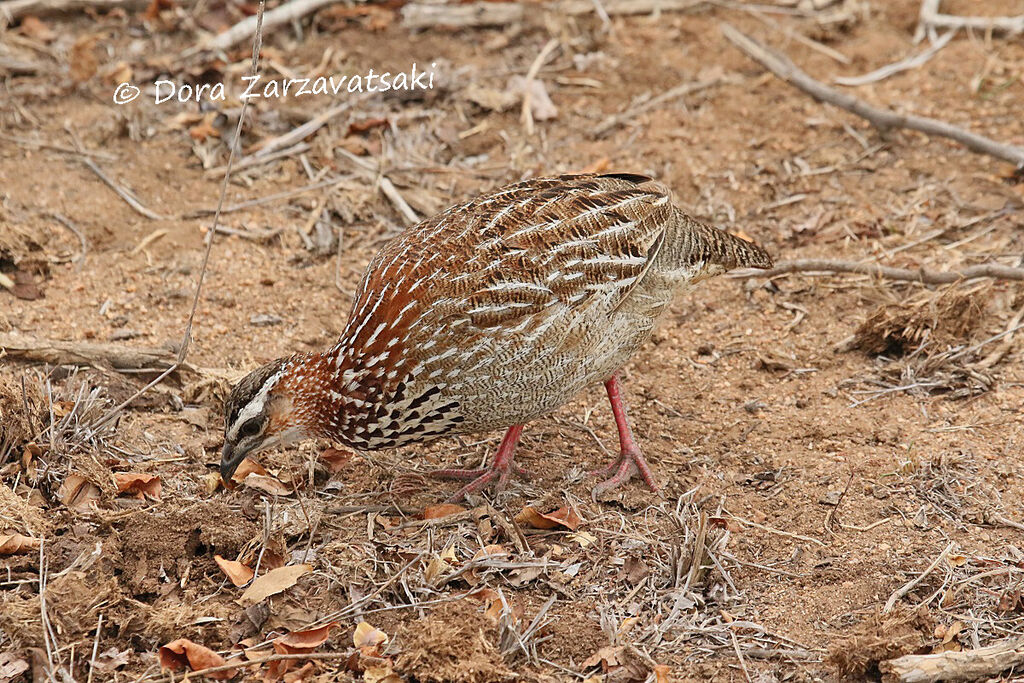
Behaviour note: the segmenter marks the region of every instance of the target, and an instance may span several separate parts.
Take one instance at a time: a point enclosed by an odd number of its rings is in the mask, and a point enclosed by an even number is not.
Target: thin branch
[[[864,274],[885,279],[916,282],[931,285],[938,285],[983,278],[1020,281],[1024,279],[1024,268],[1018,268],[991,263],[968,267],[961,271],[938,271],[922,269],[909,269],[892,267],[876,264],[841,260],[819,259],[798,259],[777,263],[775,267],[769,270],[744,269],[731,272],[728,277],[739,279],[755,277],[772,278],[787,274],[796,273],[811,275],[826,275],[840,273]]]
[[[57,365],[100,366],[107,365],[120,372],[136,373],[145,371],[157,372],[171,368],[193,371],[193,367],[185,362],[175,363],[173,355],[167,349],[151,348],[128,348],[122,345],[90,342],[73,342],[0,334],[0,350],[6,358]]]
[[[933,571],[949,554],[953,549],[955,544],[951,541],[946,547],[922,573],[896,590],[889,598],[883,608],[882,612],[887,613],[891,611],[897,601],[911,591]]]
[[[715,86],[724,81],[722,77],[717,77],[699,81],[682,84],[660,94],[643,103],[607,118],[595,127],[592,133],[593,137],[602,137],[614,128],[634,119],[640,114],[671,100]]]
[[[80,160],[111,189],[119,196],[134,210],[141,215],[154,220],[164,220],[168,217],[156,213],[144,206],[133,193],[119,185],[103,172],[90,158],[83,156]]]
[[[962,28],[972,29],[986,32],[990,31],[1012,35],[1024,33],[1024,14],[1015,16],[962,16],[943,14],[938,12],[939,1],[923,2],[920,14],[920,22],[924,27],[957,29]]]
[[[190,312],[186,324],[179,352],[174,364],[146,385],[109,411],[90,427],[93,435],[119,416],[123,410],[137,398],[159,384],[184,364],[191,343],[193,326],[220,218],[221,210],[224,204],[237,149],[240,143],[242,129],[249,101],[248,97],[242,101],[238,120],[229,150],[228,160],[223,181],[221,187],[217,209],[215,213],[197,281]],[[265,7],[265,0],[260,0],[257,10],[256,34],[253,44],[251,63],[251,74],[255,76],[258,72],[260,50],[262,43],[262,23]]]
[[[827,102],[868,120],[872,125],[881,130],[904,128],[918,131],[930,136],[946,137],[960,143],[973,151],[989,155],[1015,164],[1018,169],[1024,169],[1024,148],[1004,144],[936,119],[912,115],[899,114],[890,110],[876,107],[860,99],[839,91],[812,78],[793,63],[787,56],[764,46],[727,23],[722,23],[721,29],[724,36],[742,51],[778,77],[820,101]]]

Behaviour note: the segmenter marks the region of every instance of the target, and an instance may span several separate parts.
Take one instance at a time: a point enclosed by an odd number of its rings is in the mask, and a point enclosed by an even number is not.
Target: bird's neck
[[[358,436],[374,418],[373,409],[380,390],[379,384],[375,384],[373,372],[342,353],[337,346],[325,351],[298,356],[289,361],[278,384],[292,402],[292,420],[313,436],[332,439],[354,446],[359,446]]]

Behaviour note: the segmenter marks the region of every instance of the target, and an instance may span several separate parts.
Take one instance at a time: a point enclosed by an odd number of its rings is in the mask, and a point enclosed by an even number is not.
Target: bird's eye
[[[261,430],[261,423],[258,418],[254,418],[247,421],[239,428],[239,437],[247,437],[257,435]]]

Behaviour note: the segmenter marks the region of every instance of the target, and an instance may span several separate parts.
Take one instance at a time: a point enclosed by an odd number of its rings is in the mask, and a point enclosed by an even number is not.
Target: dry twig
[[[891,611],[899,599],[904,596],[912,590],[922,581],[947,557],[954,547],[954,543],[950,542],[946,547],[922,573],[896,590],[887,601],[882,611],[883,613],[887,613]]]
[[[952,651],[926,655],[908,655],[881,662],[879,668],[887,680],[893,680],[905,683],[929,683],[937,681],[970,681],[981,680],[997,677],[1006,670],[1024,664],[1024,638],[1013,638],[985,647],[967,651]]]
[[[120,372],[134,373],[146,371],[158,372],[175,366],[174,357],[168,349],[150,348],[127,348],[121,345],[89,342],[72,342],[24,337],[2,333],[0,337],[0,351],[6,357],[25,361],[47,363],[55,365],[109,366]],[[175,369],[194,371],[193,366],[182,362]]]
[[[527,6],[521,3],[506,3],[480,2],[468,4],[439,4],[423,2],[410,2],[402,8],[403,26],[408,29],[426,29],[441,26],[460,28],[495,26],[504,26],[521,22],[525,19]],[[706,0],[603,0],[601,6],[606,16],[615,16],[649,14],[656,12],[675,12],[697,10],[712,4]],[[597,9],[593,0],[564,0],[560,2],[529,6],[531,12],[536,10],[549,12],[553,14],[576,16],[595,13]]]
[[[939,13],[940,0],[925,0],[922,4],[920,14],[919,34],[924,32],[920,30],[928,28],[934,29],[945,28],[954,29],[965,28],[987,32],[1004,33],[1010,35],[1024,33],[1024,14],[1015,16],[958,16]]]
[[[764,46],[727,23],[722,23],[721,29],[726,38],[746,54],[780,78],[820,101],[832,104],[867,120],[878,129],[906,128],[930,135],[945,137],[960,143],[973,151],[989,155],[1012,163],[1019,169],[1024,169],[1024,149],[1001,143],[939,120],[920,116],[899,114],[890,110],[876,107],[860,99],[839,91],[812,78],[798,67],[786,56]]]
[[[961,271],[938,271],[922,269],[915,270],[885,266],[878,264],[842,260],[820,259],[797,259],[778,263],[774,268],[767,270],[746,269],[734,271],[728,277],[743,279],[754,277],[772,278],[787,274],[798,273],[809,275],[824,275],[840,273],[864,274],[885,279],[915,282],[931,285],[938,285],[983,278],[991,278],[1005,280],[1024,280],[1024,268],[1018,268],[991,263],[968,267]]]
[[[592,133],[593,137],[602,137],[614,128],[634,119],[638,115],[674,99],[706,89],[717,85],[723,81],[722,76],[679,85],[645,102],[620,113],[610,116],[595,127]]]

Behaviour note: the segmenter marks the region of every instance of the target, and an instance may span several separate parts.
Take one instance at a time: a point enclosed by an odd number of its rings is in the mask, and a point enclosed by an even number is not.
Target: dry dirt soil
[[[322,442],[264,455],[230,491],[217,485],[223,398],[234,379],[276,356],[326,347],[341,333],[360,273],[380,245],[412,221],[503,183],[533,175],[603,169],[653,174],[694,214],[764,244],[778,260],[821,258],[947,271],[985,263],[1021,265],[1024,189],[1010,164],[907,129],[882,132],[779,81],[721,37],[724,21],[785,52],[817,79],[860,75],[928,49],[914,42],[918,2],[844,2],[815,11],[788,4],[696,3],[690,11],[629,16],[565,15],[531,3],[524,19],[507,26],[413,31],[402,25],[401,2],[331,7],[266,33],[260,68],[267,78],[405,70],[436,63],[435,89],[425,93],[254,100],[248,110],[188,349],[187,365],[141,396],[131,398],[180,348],[240,108],[237,85],[249,68],[250,39],[220,54],[188,48],[256,11],[252,2],[155,0],[150,7],[20,17],[0,38],[0,301],[0,680],[162,681],[227,658],[315,652],[320,659],[257,663],[227,675],[266,680],[468,681],[823,680],[878,678],[879,662],[900,655],[977,648],[1023,631],[1022,338],[1023,289],[1018,281],[983,279],[939,287],[843,273],[717,279],[678,299],[655,337],[624,370],[634,429],[665,489],[659,497],[636,482],[595,503],[587,475],[616,449],[614,425],[600,386],[528,427],[517,456],[533,477],[458,510],[436,508],[457,486],[425,476],[433,467],[480,464],[495,450],[500,434],[359,455]],[[883,107],[943,119],[1006,143],[1024,145],[1024,41],[962,30],[925,64],[870,84],[841,89]],[[231,85],[226,101],[154,104],[151,87],[160,78]],[[322,112],[347,102],[324,126],[255,164],[257,150]],[[536,76],[557,114],[534,89],[532,135],[521,118],[521,82],[551,39]],[[1017,14],[1020,2],[942,2],[951,14]],[[113,104],[114,85],[126,80],[144,89],[131,105]],[[700,81],[707,87],[643,107],[670,88]],[[595,135],[603,120],[625,111],[617,126]],[[97,424],[114,406],[131,399],[114,421]],[[268,579],[244,589],[252,570]]]

